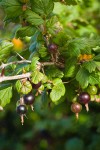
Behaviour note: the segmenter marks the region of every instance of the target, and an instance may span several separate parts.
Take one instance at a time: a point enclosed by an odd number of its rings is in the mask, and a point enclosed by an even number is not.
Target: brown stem
[[[19,116],[21,117],[21,122],[23,126],[24,123],[24,115]]]
[[[31,63],[31,61],[27,60],[21,60],[22,61],[9,62],[11,63],[3,64],[1,65],[0,68],[1,69],[13,64],[20,64],[27,63]]]
[[[89,107],[87,102],[85,105],[87,113],[89,111]]]
[[[34,108],[32,104],[31,107],[32,111],[34,111]]]
[[[5,68],[3,68],[1,72],[1,77],[4,76],[5,70]]]
[[[76,115],[76,119],[79,119],[79,114],[78,113],[74,114]]]
[[[1,76],[0,78],[0,82],[7,81],[15,80],[20,79],[29,78],[31,76],[31,72],[27,72],[29,73],[20,74],[22,75],[8,76]],[[60,68],[64,68],[64,64],[57,62],[59,63],[51,62],[38,62],[40,63],[36,65],[39,66],[41,69],[42,65],[44,67],[45,66],[49,66],[54,65],[59,67]],[[20,60],[22,61],[11,62],[6,64],[2,64],[0,67],[0,69],[4,68],[12,64],[16,64],[27,63],[31,63],[31,61],[27,60]]]
[[[24,104],[24,100],[22,96],[20,99],[20,105],[23,105]]]
[[[0,82],[7,81],[16,80],[20,79],[29,78],[31,75],[30,71],[29,73],[19,75],[11,76],[6,76],[0,77]]]

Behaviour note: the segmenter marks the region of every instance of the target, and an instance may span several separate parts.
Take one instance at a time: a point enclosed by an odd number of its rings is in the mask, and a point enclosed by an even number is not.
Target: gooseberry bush
[[[70,101],[71,109],[76,115],[78,119],[78,114],[82,109],[82,104],[86,105],[86,110],[89,111],[88,104],[90,101],[100,102],[100,38],[99,34],[95,31],[87,32],[89,23],[85,17],[82,21],[82,15],[81,7],[85,8],[84,7],[84,0],[0,0],[0,7],[4,10],[5,14],[4,23],[5,24],[4,28],[12,22],[16,25],[14,31],[9,39],[2,39],[0,42],[0,110],[2,111],[5,106],[10,102],[16,90],[19,98],[16,104],[16,112],[20,115],[22,124],[27,111],[30,106],[34,111],[34,101],[36,101],[38,96],[41,96],[41,100],[44,105],[48,103],[48,106],[53,103],[56,105],[67,99]],[[67,15],[60,13],[60,9],[55,6],[60,6],[66,10],[72,7],[70,6],[79,7],[80,13],[74,17],[76,17],[76,21],[66,18]],[[82,33],[80,29],[81,24],[85,24],[87,30]],[[75,15],[73,10],[73,16]]]

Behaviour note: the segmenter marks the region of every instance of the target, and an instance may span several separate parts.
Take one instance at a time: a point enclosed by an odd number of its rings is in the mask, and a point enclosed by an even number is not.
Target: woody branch
[[[0,83],[6,81],[16,80],[20,79],[29,78],[31,76],[31,72],[27,72],[29,73],[19,74],[21,75],[7,76],[2,75],[4,76],[0,76]],[[61,63],[57,63],[57,64],[53,62],[40,62],[36,65],[39,66],[41,67],[39,68],[46,66],[56,65],[57,66],[61,68],[65,67],[63,66],[65,65]],[[31,64],[31,61],[29,60],[20,60],[22,61],[17,61],[4,64],[3,63],[0,67],[1,70],[10,65],[14,64],[18,64],[27,63]]]

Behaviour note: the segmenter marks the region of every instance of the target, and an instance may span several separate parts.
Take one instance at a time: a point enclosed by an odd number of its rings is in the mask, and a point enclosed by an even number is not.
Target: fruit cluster
[[[26,94],[22,97],[20,99],[18,102],[18,104],[16,110],[19,115],[20,115],[21,119],[22,126],[24,122],[24,116],[26,115],[27,111],[27,106],[30,106],[33,112],[34,110],[33,104],[35,100],[35,97],[31,91],[30,93]],[[41,82],[37,83],[39,84],[33,84],[32,82],[32,87],[37,90],[41,85]]]
[[[86,108],[87,111],[89,111],[88,104],[90,102],[90,95],[87,92],[82,92],[79,94],[79,96],[78,96],[78,101],[79,101],[79,103],[78,102],[76,102],[71,105],[71,110],[72,110],[72,112],[74,112],[76,114],[76,117],[78,119],[78,113],[82,110],[82,105],[81,104],[84,104]],[[80,103],[82,103],[80,104]]]
[[[26,115],[27,111],[27,106],[31,106],[31,107],[33,111],[33,105],[35,98],[33,94],[29,93],[30,94],[25,95],[21,98],[20,99],[20,103],[17,107],[16,110],[19,115],[20,115],[21,119],[21,122],[23,126],[24,120],[24,116]]]
[[[82,92],[78,95],[77,100],[78,98],[78,102],[74,102],[71,106],[72,113],[73,111],[76,115],[77,120],[79,116],[78,113],[81,112],[82,108],[82,105],[80,104],[84,104],[88,113],[89,109],[88,105],[90,103],[88,102],[95,100],[96,102],[100,102],[100,96],[95,95],[98,93],[98,90],[96,86],[93,85],[89,86],[86,90],[86,92]]]

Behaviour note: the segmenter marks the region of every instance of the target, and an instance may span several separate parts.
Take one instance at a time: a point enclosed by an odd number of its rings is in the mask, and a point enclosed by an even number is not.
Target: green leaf
[[[54,5],[53,1],[51,0],[30,0],[32,4],[32,10],[37,13],[43,15],[43,16],[48,15],[53,11]]]
[[[91,85],[100,84],[100,75],[96,74],[91,74],[89,77],[89,82]]]
[[[96,61],[86,61],[88,62],[84,62],[82,66],[86,69],[91,73],[91,72],[95,71],[95,70],[97,66],[95,62]]]
[[[69,67],[71,68],[66,68],[65,77],[73,77],[75,75],[76,67],[77,66],[73,65],[71,66]]]
[[[18,93],[20,93],[20,89],[22,88],[22,84],[20,80],[17,80],[16,85],[15,83],[16,90],[17,88]]]
[[[39,15],[35,13],[30,10],[26,10],[25,13],[25,17],[27,22],[28,22],[32,25],[38,26],[39,25],[43,24],[44,21],[43,20]]]
[[[12,86],[4,86],[4,88],[3,86],[1,90],[0,88],[0,104],[3,108],[6,104],[10,103],[10,101],[12,97]]]
[[[42,45],[40,49],[38,51],[40,55],[42,58],[47,56],[48,53],[46,47],[45,47]]]
[[[35,84],[37,84],[43,79],[44,75],[40,72],[37,70],[31,73],[33,74],[30,76],[32,76],[31,81]]]
[[[79,56],[80,52],[80,48],[79,45],[75,45],[78,43],[71,42],[73,43],[70,42],[67,47],[67,51],[68,51],[70,56]]]
[[[29,51],[34,53],[35,52],[37,51],[36,47],[37,45],[37,41],[34,41],[31,45],[30,43]]]
[[[35,71],[37,67],[38,62],[39,63],[38,59],[39,61],[39,57],[33,57],[32,60],[30,67],[31,71]]]
[[[10,54],[11,52],[12,46],[13,48],[13,43],[10,42],[6,40],[4,40],[0,42],[0,62],[4,61]]]
[[[17,1],[19,0],[3,0],[1,3],[1,4],[5,10],[6,14],[7,14],[7,18],[13,18],[18,17],[22,14],[23,10],[22,12],[22,5]]]
[[[99,62],[95,61],[95,62],[97,66],[97,68],[100,72],[100,60]]]
[[[77,82],[78,81],[80,85],[83,89],[87,87],[89,82],[89,75],[90,75],[88,71],[84,68],[80,68],[80,69],[77,74],[76,77]]]
[[[25,81],[21,82],[19,79],[16,83],[16,85],[15,85],[18,92],[18,93],[27,94],[30,92],[31,92],[32,88],[32,86],[30,82],[28,81],[23,82]]]
[[[81,53],[82,54],[90,54],[91,53],[91,49],[97,46],[98,44],[99,42],[100,44],[100,39],[98,38],[90,38],[84,37],[82,38],[77,38],[69,40],[66,46],[67,46],[66,49],[67,47],[67,52],[68,52],[70,56],[77,56]]]
[[[48,78],[44,73],[44,76],[42,80],[42,83],[47,83],[48,79]]]
[[[13,43],[6,40],[4,40],[0,42],[0,54],[2,55],[4,53],[8,53],[11,49],[13,47]]]
[[[58,78],[57,78],[53,80],[53,85],[58,85],[56,84],[62,83],[62,80]]]
[[[49,66],[45,71],[47,76],[48,76],[49,79],[56,78],[58,77],[61,78],[64,76],[64,73],[55,66]]]
[[[96,35],[95,36],[88,38],[86,38],[88,45],[90,48],[97,48],[95,47],[100,46],[100,37]]]
[[[73,101],[73,99],[74,99],[76,95],[75,88],[73,85],[73,84],[70,83],[65,85],[66,91],[67,95],[66,93],[66,99],[67,97],[68,101]]]
[[[35,33],[37,29],[35,27],[29,26],[25,26],[27,27],[23,27],[18,30],[16,34],[17,37],[24,37],[29,36],[29,37],[33,35],[35,34],[33,33]]]
[[[84,48],[87,47],[88,43],[87,44],[87,39],[85,38],[74,38],[76,39],[72,39],[68,41],[67,49],[68,49],[70,56],[79,56],[79,54],[80,54],[82,49],[86,49]]]
[[[95,48],[98,44],[99,46],[100,40],[100,38],[98,37],[93,37],[91,38],[85,37],[80,39],[82,43],[81,47],[82,45],[81,49],[81,53],[84,54],[90,54],[91,53],[91,49]]]
[[[68,59],[67,60],[65,64],[65,72],[64,73],[65,77],[73,77],[74,76],[76,71],[76,67],[77,59],[76,58],[72,58],[72,57]],[[72,60],[73,60],[73,61],[72,62]]]
[[[100,61],[100,54],[96,55],[93,59],[96,61]]]
[[[52,89],[51,94],[50,92],[50,97],[52,101],[56,103],[63,95],[64,97],[65,91],[65,87],[61,80],[57,79],[57,81],[53,81],[56,83]]]
[[[25,94],[29,94],[27,93],[31,92],[32,88],[32,86],[30,82],[28,81],[26,81],[26,82],[22,84],[22,86],[20,90],[20,93]]]
[[[93,48],[93,52],[94,51],[98,53],[100,53],[100,46],[95,46],[97,47]]]

